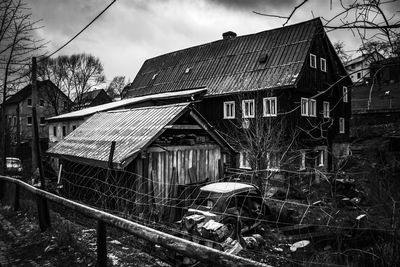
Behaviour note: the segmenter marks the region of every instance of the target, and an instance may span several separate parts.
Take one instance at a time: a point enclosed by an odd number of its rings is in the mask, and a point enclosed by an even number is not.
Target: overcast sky
[[[222,33],[230,30],[236,32],[240,36],[280,27],[286,20],[255,15],[252,11],[287,16],[301,0],[117,0],[94,24],[70,44],[56,55],[79,53],[89,53],[99,57],[104,66],[107,81],[118,75],[123,75],[132,80],[146,59],[177,50],[217,40],[222,38]],[[43,27],[39,31],[40,37],[48,41],[47,50],[51,53],[67,41],[79,31],[109,4],[112,0],[30,0],[28,2],[32,9],[32,13],[35,19],[40,19]],[[290,21],[291,24],[321,16],[329,18],[339,10],[338,0],[332,0],[333,4],[331,9],[329,0],[310,0],[298,10]],[[335,31],[328,34],[333,43],[339,40],[344,41],[348,50],[355,49],[360,45],[358,40],[354,39],[349,31]],[[396,1],[390,8],[400,10],[400,1]]]

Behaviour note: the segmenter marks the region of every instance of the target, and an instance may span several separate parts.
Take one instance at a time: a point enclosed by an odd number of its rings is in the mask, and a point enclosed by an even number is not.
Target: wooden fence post
[[[99,220],[97,222],[97,266],[99,267],[103,267],[107,266],[107,247],[106,240],[107,236],[106,225],[103,221]]]
[[[14,203],[14,211],[18,211],[20,207],[19,196],[20,198],[20,186],[17,184],[15,184],[15,188]]]
[[[47,216],[46,213],[48,214],[47,203],[46,199],[39,195],[36,195],[36,199],[38,214],[39,225],[42,232],[46,231],[46,230],[49,225],[49,221]],[[46,211],[47,208],[47,213]]]

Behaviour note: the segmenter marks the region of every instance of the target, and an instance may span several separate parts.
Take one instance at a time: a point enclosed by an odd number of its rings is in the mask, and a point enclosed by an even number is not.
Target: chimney
[[[234,32],[230,31],[226,32],[225,32],[222,34],[223,40],[228,40],[233,39],[238,35]]]

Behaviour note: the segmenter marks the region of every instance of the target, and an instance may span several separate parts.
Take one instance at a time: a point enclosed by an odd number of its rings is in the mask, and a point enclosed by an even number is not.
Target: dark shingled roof
[[[297,24],[253,34],[213,42],[177,51],[146,60],[139,72],[130,86],[126,97],[131,97],[157,93],[176,91],[203,86],[208,88],[207,95],[215,95],[226,94],[235,92],[294,86],[297,82],[302,68],[308,57],[309,49],[316,34],[325,34],[321,22],[318,18]]]
[[[8,98],[5,102],[6,105],[18,103],[22,101],[26,98],[30,96],[32,93],[32,88],[31,84],[29,84],[17,92],[13,95]],[[41,91],[40,89],[44,86],[46,86],[56,88],[59,90],[57,86],[52,82],[49,80],[46,80],[42,81],[37,81],[37,86],[39,89],[39,95]]]

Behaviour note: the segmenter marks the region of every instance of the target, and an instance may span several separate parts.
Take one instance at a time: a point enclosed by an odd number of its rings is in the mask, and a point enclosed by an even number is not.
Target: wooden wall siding
[[[194,183],[202,181],[208,178],[211,182],[219,179],[219,171],[218,164],[221,157],[221,151],[219,146],[215,145],[199,145],[197,146],[188,146],[164,147],[166,150],[159,148],[149,148],[148,153],[149,163],[148,168],[148,172],[151,176],[149,180],[150,185],[147,188],[153,188],[154,192],[155,203],[157,207],[163,209],[160,205],[165,205],[170,198],[178,197],[180,196],[172,196],[172,187],[173,183],[181,185]]]

